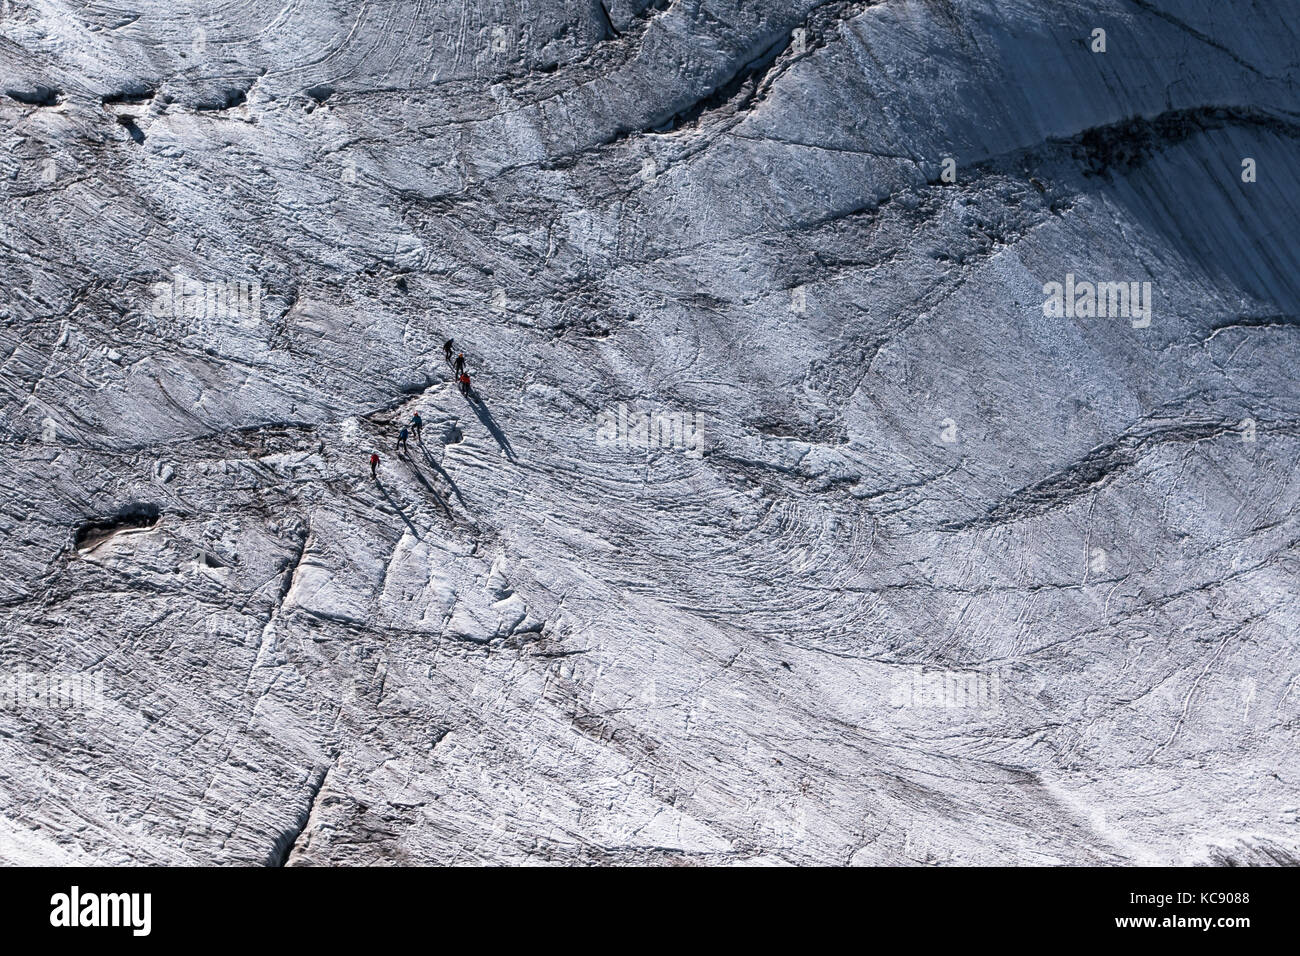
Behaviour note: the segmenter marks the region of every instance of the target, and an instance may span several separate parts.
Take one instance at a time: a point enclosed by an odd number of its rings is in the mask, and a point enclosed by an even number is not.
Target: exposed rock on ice
[[[1,512],[2,672],[103,674],[106,698],[93,710],[0,707],[0,860],[44,863],[785,862],[894,863],[1296,862],[1300,450],[1297,33],[1286,4],[1230,10],[1212,0],[986,0],[567,2],[509,10],[490,4],[247,3],[181,18],[169,4],[142,0],[129,13],[94,5],[12,3],[0,22],[2,429],[9,463]],[[1151,283],[1152,315],[1044,314],[1045,284]],[[447,336],[467,353],[478,398],[461,397],[441,356]],[[424,439],[395,454],[396,428],[419,410]]]

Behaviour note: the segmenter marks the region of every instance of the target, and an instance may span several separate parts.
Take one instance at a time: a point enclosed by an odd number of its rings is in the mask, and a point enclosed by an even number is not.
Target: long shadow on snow
[[[451,477],[432,456],[424,444],[422,438],[417,440],[423,454],[430,467],[446,480],[452,492],[456,497],[459,503],[464,507],[465,503],[457,485]]]
[[[386,487],[381,479],[376,479],[376,483],[384,497],[395,510],[402,519],[417,540],[421,540],[418,530],[411,522],[402,508],[389,493]]]
[[[413,458],[407,457],[407,462],[411,468],[417,479],[432,496],[439,507],[443,510],[444,514],[450,517],[451,513],[446,502],[431,483],[425,477]],[[428,452],[424,453],[428,458]]]
[[[512,463],[517,463],[518,459],[515,455],[507,437],[497,425],[478,392],[471,391],[467,398],[468,403],[479,419],[489,431]]]

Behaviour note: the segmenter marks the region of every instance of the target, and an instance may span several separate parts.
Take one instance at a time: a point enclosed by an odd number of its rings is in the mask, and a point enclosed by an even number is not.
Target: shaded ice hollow
[[[1293,236],[1300,214],[1296,26],[1286,3],[1201,0],[792,2],[720,0],[426,4],[111,4],[13,1],[0,5],[4,494],[0,658],[4,675],[98,674],[104,695],[90,707],[0,707],[0,861],[49,864],[698,863],[1294,863],[1300,850],[1297,622],[1300,289]],[[1045,286],[1070,283],[1151,283],[1151,315],[1045,314]],[[478,400],[460,395],[441,356],[447,336],[467,352]],[[396,428],[419,410],[424,434],[396,455]]]

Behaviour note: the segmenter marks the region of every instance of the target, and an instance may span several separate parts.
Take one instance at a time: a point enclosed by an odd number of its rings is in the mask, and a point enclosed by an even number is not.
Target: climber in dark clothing
[[[408,432],[408,427],[404,426],[400,429],[397,441],[397,451],[408,450],[407,446]]]
[[[457,355],[454,368],[458,376],[464,372],[465,366],[465,358],[462,352]]]
[[[413,416],[411,423],[411,428],[418,442],[421,440],[421,435],[423,423],[421,416],[417,411]]]
[[[372,478],[377,480],[377,468],[381,459],[377,453],[373,453],[370,457],[370,465],[372,474]]]
[[[454,343],[454,339],[449,339],[444,342],[444,353],[445,361],[449,364],[451,364],[452,358],[452,354]]]

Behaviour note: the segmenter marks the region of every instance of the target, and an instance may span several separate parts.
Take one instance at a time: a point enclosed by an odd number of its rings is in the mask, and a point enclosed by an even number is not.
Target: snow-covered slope
[[[3,421],[0,671],[100,676],[105,700],[93,709],[0,708],[0,860],[57,863],[775,862],[898,863],[1294,862],[1300,853],[1298,575],[1300,285],[1296,265],[1300,42],[1286,3],[1202,0],[777,2],[295,3],[85,5],[46,0],[0,7]],[[1045,314],[1046,285],[1149,282],[1151,315]],[[441,354],[448,336],[467,352],[478,399],[459,394]],[[396,429],[418,410],[427,424],[407,456],[395,454]],[[218,284],[234,310],[194,309]]]

